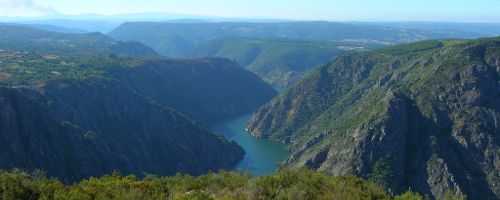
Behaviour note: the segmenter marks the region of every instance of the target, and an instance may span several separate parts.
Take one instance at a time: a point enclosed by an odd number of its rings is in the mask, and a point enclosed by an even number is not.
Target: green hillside
[[[499,136],[500,128],[498,121],[500,114],[500,38],[474,40],[432,40],[397,46],[338,58],[329,64],[316,69],[308,76],[256,111],[248,127],[253,135],[288,142],[294,152],[284,164],[289,166],[306,167],[338,175],[355,174],[380,183],[396,192],[403,192],[409,187],[420,193],[439,196],[449,189],[466,194],[473,199],[494,199],[499,197],[499,163],[495,161],[500,158]]]
[[[110,37],[100,33],[74,34],[52,32],[16,25],[0,24],[0,49],[7,49],[13,51],[42,53],[47,54],[94,54],[99,53],[103,54],[107,53],[111,53],[124,56],[133,56],[154,57],[160,56],[154,50],[138,42],[128,41],[115,41]]]
[[[209,125],[214,122],[234,115],[250,112],[276,94],[272,87],[262,81],[255,75],[243,69],[236,63],[223,59],[168,59],[155,56],[151,57],[144,57],[151,49],[146,49],[145,53],[136,47],[143,44],[116,42],[101,34],[89,35],[83,34],[65,34],[42,31],[23,27],[9,26],[0,26],[4,39],[0,41],[0,84],[12,86],[28,85],[34,87],[46,81],[57,80],[90,80],[94,78],[119,80],[138,93],[182,112],[192,118]],[[115,43],[120,43],[122,48],[117,48]]]
[[[332,42],[305,40],[296,40],[281,38],[269,38],[265,39],[238,37],[228,37],[210,41],[199,46],[194,49],[191,55],[195,57],[220,57],[234,60],[247,69],[257,74],[265,81],[277,87],[286,87],[303,77],[308,71],[317,66],[322,65],[332,60],[337,56],[357,52],[364,51],[382,45],[368,45],[364,43]]]

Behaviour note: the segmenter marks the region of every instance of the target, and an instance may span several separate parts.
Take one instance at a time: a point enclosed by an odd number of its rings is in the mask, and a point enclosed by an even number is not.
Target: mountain
[[[12,23],[23,24],[34,24],[47,25],[59,27],[67,29],[80,30],[86,32],[99,32],[105,34],[117,27],[126,21],[117,21],[102,19],[79,19],[69,18],[59,17],[61,18],[47,19],[34,19],[18,20],[12,21]],[[53,31],[52,29],[47,31]]]
[[[113,14],[109,15],[105,14],[93,13],[76,14],[74,15],[55,13],[50,15],[42,16],[22,16],[14,17],[0,16],[0,20],[4,21],[15,22],[37,21],[48,20],[58,20],[62,19],[66,20],[85,21],[104,21],[115,22],[138,21],[160,21],[182,19],[213,19],[213,17],[198,15],[177,13],[159,12],[136,12],[138,13],[133,13]]]
[[[50,32],[67,33],[79,34],[80,33],[85,33],[88,31],[85,31],[77,29],[61,27],[52,25],[42,24],[33,24],[13,23],[0,23],[0,27],[1,25],[12,26],[20,26],[32,28],[46,31]]]
[[[166,59],[159,56],[154,51],[138,42],[118,42],[100,33],[80,34],[68,34],[43,31],[24,27],[10,26],[0,26],[0,49],[10,50],[15,52],[5,52],[4,65],[9,66],[3,70],[17,77],[10,80],[11,84],[28,84],[32,82],[43,80],[73,78],[81,79],[96,75],[103,76],[111,76],[121,79],[130,84],[129,87],[141,93],[147,93],[148,97],[166,104],[208,125],[214,122],[233,115],[250,112],[274,96],[276,92],[270,86],[248,71],[241,69],[237,63],[222,59]],[[125,68],[112,68],[120,65],[132,65],[141,67]],[[78,66],[70,69],[66,66]],[[156,85],[150,84],[156,79]],[[16,56],[23,59],[16,61]],[[163,94],[156,91],[163,90]]]
[[[1,162],[0,167],[4,169],[19,168],[29,170],[40,169],[46,171],[48,175],[60,178],[66,182],[70,182],[93,176],[108,174],[115,170],[128,174],[132,173],[140,175],[145,172],[166,175],[170,175],[180,172],[195,174],[200,174],[224,168],[229,169],[242,158],[244,151],[236,144],[225,140],[174,110],[165,107],[135,93],[117,81],[100,79],[90,80],[64,80],[50,81],[37,88],[9,87],[0,87],[0,98],[2,102],[0,106],[1,118],[0,140],[2,144],[0,148]]]
[[[136,67],[123,69],[111,70],[110,74],[126,83],[127,87],[156,102],[173,108],[190,117],[207,125],[210,125],[217,121],[237,115],[251,112],[268,101],[278,93],[275,90],[252,73],[242,68],[236,63],[228,60],[215,58],[211,59],[200,59],[172,60],[158,59],[150,60],[141,64]]]
[[[211,40],[229,36],[257,37],[262,38],[276,37],[294,39],[320,40],[327,41],[352,41],[363,42],[371,44],[388,44],[403,43],[432,38],[467,37],[483,37],[488,35],[475,33],[459,34],[439,31],[412,29],[396,28],[374,25],[369,25],[350,23],[326,22],[287,22],[265,23],[241,23],[233,22],[211,23],[170,23],[148,22],[131,22],[123,24],[109,33],[109,35],[118,40],[132,40],[139,41],[151,47],[161,54],[168,56],[185,56],[195,47]]]
[[[500,35],[500,23],[463,23],[441,22],[408,22],[353,22],[359,24],[372,25],[376,25],[388,27],[410,29],[414,29],[430,31],[446,33],[450,34],[450,37],[457,38],[464,38],[464,36],[473,37],[477,36],[479,34],[485,37],[492,37]]]
[[[332,42],[308,40],[297,40],[282,38],[264,38],[227,37],[213,40],[196,47],[190,55],[197,57],[220,57],[234,60],[244,67],[260,76],[264,81],[277,87],[287,87],[302,77],[310,70],[314,67],[324,64],[332,60],[337,56],[361,51],[365,51],[380,45],[369,45],[362,43],[336,42]]]
[[[93,53],[112,53],[123,56],[135,56],[156,57],[160,56],[154,50],[138,42],[130,41],[116,41],[109,37],[100,33],[72,34],[46,31],[20,25],[0,25],[0,49],[7,49],[15,51],[31,51],[39,53],[74,54],[84,54],[88,52]]]
[[[68,34],[50,33],[38,30],[24,31],[16,35],[17,27],[13,33],[8,29],[2,29],[0,47],[0,168],[5,169],[19,168],[27,170],[41,169],[65,182],[70,182],[111,173],[115,170],[128,174],[142,175],[148,173],[171,175],[179,172],[197,175],[221,169],[230,169],[243,158],[244,150],[235,143],[228,141],[210,131],[207,127],[214,121],[230,116],[249,112],[273,97],[276,93],[272,87],[262,81],[254,74],[245,70],[232,61],[221,59],[196,59],[176,60],[157,57],[131,56],[129,51],[125,57],[111,52],[107,42],[109,38],[98,34]],[[147,51],[133,53],[139,55],[148,55]],[[59,35],[59,40],[51,38]]]
[[[26,25],[55,26],[69,30],[81,30],[87,32],[96,32],[107,33],[121,24],[127,22],[165,22],[186,23],[201,22],[205,23],[218,22],[250,22],[254,23],[271,22],[281,22],[289,21],[291,20],[259,18],[246,18],[224,17],[209,16],[190,14],[177,13],[159,12],[140,12],[138,13],[128,13],[107,15],[95,13],[90,13],[73,15],[69,15],[57,13],[53,13],[45,16],[21,17],[14,17],[0,16],[0,21],[10,23],[24,24]],[[55,30],[49,30],[53,31],[60,32]]]
[[[500,195],[500,158],[499,145],[500,137],[500,38],[473,40],[431,40],[385,48],[369,52],[339,57],[329,64],[318,68],[282,94],[257,110],[247,128],[255,136],[288,142],[294,153],[285,161],[284,166],[306,167],[336,175],[354,174],[382,184],[395,193],[403,192],[410,188],[414,191],[440,198],[447,189],[466,194],[471,199],[498,199]]]
[[[117,27],[121,24],[126,22],[143,21],[162,21],[182,19],[204,19],[203,16],[190,15],[186,14],[162,13],[156,13],[153,12],[149,13],[135,13],[111,15],[96,14],[88,13],[90,14],[69,15],[57,14],[45,16],[33,17],[4,17],[0,16],[0,21],[5,22],[21,24],[30,26],[36,24],[39,28],[43,28],[44,30],[60,32],[59,30],[80,30],[86,32],[97,32],[106,33]],[[49,26],[61,27],[58,29],[45,29],[50,27]]]

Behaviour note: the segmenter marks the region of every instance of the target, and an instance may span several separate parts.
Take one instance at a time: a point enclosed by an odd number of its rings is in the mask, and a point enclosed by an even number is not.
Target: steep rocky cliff
[[[121,80],[127,87],[144,96],[159,103],[173,108],[193,119],[208,125],[220,120],[237,115],[251,112],[275,96],[277,93],[272,87],[261,80],[254,74],[241,68],[237,63],[224,59],[212,58],[214,59],[205,59],[167,60],[163,59],[153,60],[148,60],[134,67],[128,68],[112,68],[108,70],[109,75]]]
[[[441,41],[427,41],[377,50],[372,52],[340,57],[328,65],[319,68],[297,84],[256,111],[248,127],[252,135],[287,141],[294,152],[284,164],[292,166],[303,166],[337,175],[355,174],[385,185],[391,192],[398,193],[410,188],[415,191],[439,197],[449,190],[467,195],[471,199],[496,199],[500,197],[500,89],[500,38],[470,41],[445,40]]]
[[[47,82],[34,88],[20,87],[11,88],[1,87],[0,92],[0,143],[0,168],[43,169],[51,176],[55,176],[67,181],[72,181],[92,176],[98,176],[118,170],[123,173],[151,173],[167,175],[182,172],[197,174],[222,168],[229,168],[241,158],[244,152],[238,145],[225,140],[173,110],[140,96],[115,80],[93,79],[81,81],[69,80]]]
[[[86,56],[81,55],[45,57],[34,54],[9,52],[4,51],[0,55],[2,62],[0,69],[1,80],[0,109],[0,168],[7,169],[16,167],[29,170],[40,169],[47,171],[50,176],[55,176],[67,181],[73,181],[92,176],[98,176],[118,170],[124,173],[169,175],[179,172],[196,174],[230,168],[243,157],[244,152],[237,144],[229,142],[205,128],[212,122],[230,116],[248,112],[273,97],[276,92],[253,74],[224,59],[172,60],[159,59],[148,60],[97,55]],[[62,61],[72,64],[66,66]]]
[[[276,93],[272,87],[262,81],[255,75],[243,69],[233,62],[222,59],[205,59],[179,60],[145,57],[150,49],[142,50],[140,42],[118,43],[99,34],[80,35],[52,33],[25,28],[0,26],[0,113],[0,169],[20,168],[26,170],[40,169],[65,181],[70,182],[93,176],[100,176],[117,170],[122,173],[170,175],[180,172],[198,175],[206,172],[232,168],[243,156],[244,150],[235,143],[228,141],[212,132],[207,128],[212,122],[230,116],[249,112],[273,97]],[[114,49],[116,44],[127,45],[123,48]],[[128,57],[136,54],[142,57]]]
[[[194,119],[209,125],[214,122],[231,116],[250,112],[266,102],[277,94],[275,90],[252,73],[241,68],[237,63],[222,59],[169,59],[160,57],[153,50],[138,42],[128,41],[129,42],[115,41],[109,37],[99,33],[81,34],[71,34],[51,32],[13,25],[0,25],[0,84],[21,85],[31,84],[32,82],[59,79],[80,79],[95,76],[119,79],[129,88],[144,96],[173,108]]]

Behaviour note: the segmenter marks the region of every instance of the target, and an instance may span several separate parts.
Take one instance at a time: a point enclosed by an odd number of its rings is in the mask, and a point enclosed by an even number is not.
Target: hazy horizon
[[[169,19],[195,19],[216,18],[285,20],[302,21],[342,21],[349,22],[353,21],[374,22],[446,22],[469,23],[500,23],[500,13],[496,12],[500,6],[500,2],[492,0],[481,0],[473,2],[444,0],[437,2],[429,0],[403,2],[388,0],[382,3],[365,0],[357,0],[346,2],[334,0],[330,1],[321,0],[311,1],[300,0],[292,2],[281,0],[270,2],[261,0],[245,1],[213,0],[209,1],[195,0],[188,0],[180,2],[155,0],[133,1],[125,1],[111,0],[104,2],[95,0],[63,2],[58,0],[0,0],[0,17],[6,18],[29,18],[54,19],[63,17],[90,17],[94,15],[114,16],[119,15],[139,15],[144,14],[171,15]]]

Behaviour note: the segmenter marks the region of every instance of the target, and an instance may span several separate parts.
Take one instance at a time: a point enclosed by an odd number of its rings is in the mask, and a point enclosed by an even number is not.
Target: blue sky
[[[366,0],[0,0],[0,16],[35,16],[59,13],[66,14],[77,14],[88,13],[111,14],[146,12],[169,12],[210,16],[233,17],[244,17],[315,20],[327,20],[348,21],[352,20],[365,21],[444,21],[469,22],[500,22],[500,0]]]

